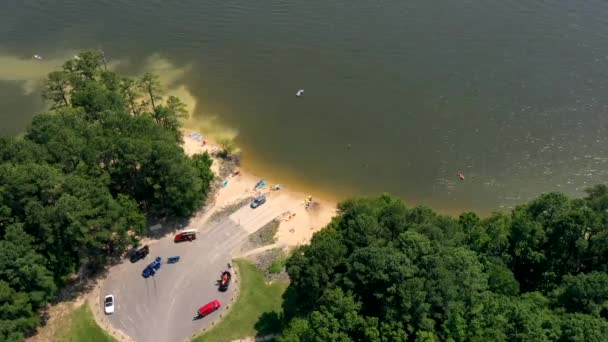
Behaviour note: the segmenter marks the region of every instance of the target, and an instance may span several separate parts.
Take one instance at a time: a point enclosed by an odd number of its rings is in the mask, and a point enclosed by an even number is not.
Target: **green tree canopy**
[[[598,187],[591,190],[585,199],[570,199],[559,193],[546,194],[507,213],[495,213],[483,219],[472,213],[462,214],[457,220],[437,214],[425,207],[408,208],[399,200],[385,195],[375,198],[351,199],[339,204],[339,215],[324,229],[314,235],[310,245],[298,248],[286,263],[291,283],[286,293],[285,310],[289,322],[280,341],[480,341],[598,341],[605,338],[606,316],[608,312],[608,276],[601,262],[605,249],[597,243],[590,247],[592,238],[603,239],[607,227],[603,224],[607,204],[605,188]],[[592,270],[588,275],[582,270]]]
[[[210,167],[212,162],[208,154],[187,157],[181,146],[181,121],[187,112],[183,103],[177,97],[169,97],[166,105],[158,102],[149,107],[147,101],[160,101],[160,84],[156,75],[146,74],[141,82],[121,76],[102,67],[103,57],[100,52],[83,52],[66,62],[61,70],[50,73],[44,84],[43,96],[51,106],[51,112],[35,116],[23,138],[0,138],[0,341],[20,341],[39,324],[38,313],[66,283],[69,276],[88,273],[82,271],[102,269],[110,259],[119,257],[145,233],[146,217],[188,217],[200,207],[208,194],[213,177]]]

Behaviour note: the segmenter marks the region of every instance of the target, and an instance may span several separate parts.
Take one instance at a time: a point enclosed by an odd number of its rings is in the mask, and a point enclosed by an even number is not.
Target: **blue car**
[[[142,275],[145,278],[155,275],[156,271],[160,268],[162,260],[159,256],[156,259],[143,270]]]

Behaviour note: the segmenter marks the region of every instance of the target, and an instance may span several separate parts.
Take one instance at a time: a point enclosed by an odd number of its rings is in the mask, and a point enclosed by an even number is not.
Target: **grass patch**
[[[86,302],[58,322],[57,323],[61,326],[58,326],[55,335],[55,341],[70,342],[78,342],[82,341],[95,342],[115,342],[116,340],[99,327],[95,321],[89,305]]]
[[[289,283],[282,281],[278,281],[268,285],[264,282],[264,274],[251,262],[238,258],[235,262],[238,266],[240,291],[239,296],[228,314],[222,321],[210,330],[194,339],[193,342],[203,342],[230,341],[241,338],[265,335],[280,331],[281,326],[282,302],[282,296]]]
[[[249,238],[250,242],[258,246],[263,246],[275,243],[276,241],[276,234],[280,224],[280,220],[274,219],[265,225],[255,233],[251,234]]]
[[[283,271],[284,268],[287,260],[286,258],[281,258],[274,260],[268,269],[268,272],[273,274],[277,274]]]

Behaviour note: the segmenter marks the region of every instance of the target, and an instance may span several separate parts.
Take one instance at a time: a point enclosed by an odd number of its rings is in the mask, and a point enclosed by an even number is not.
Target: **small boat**
[[[44,58],[42,56],[38,55],[33,55],[33,58],[38,60],[42,60]]]
[[[258,189],[262,189],[266,184],[266,180],[263,179],[261,180],[256,184],[255,188]]]
[[[301,97],[303,95],[304,91],[304,89],[301,89],[297,91],[296,94],[297,97]]]
[[[282,189],[283,186],[281,184],[277,184],[271,188],[272,191],[276,191]]]

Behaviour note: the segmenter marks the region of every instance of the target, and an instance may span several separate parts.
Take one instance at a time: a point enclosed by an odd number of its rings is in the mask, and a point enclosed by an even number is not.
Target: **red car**
[[[204,317],[213,312],[221,307],[221,302],[218,300],[214,300],[199,308],[197,313],[199,317]]]
[[[196,230],[187,230],[185,231],[180,233],[174,236],[174,242],[191,241],[195,240],[196,238]]]

